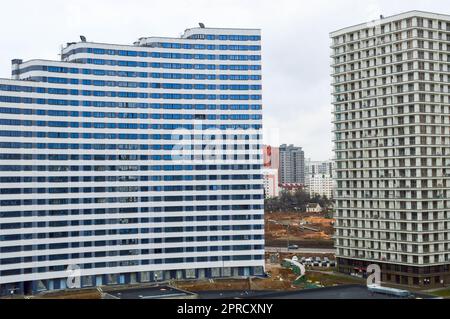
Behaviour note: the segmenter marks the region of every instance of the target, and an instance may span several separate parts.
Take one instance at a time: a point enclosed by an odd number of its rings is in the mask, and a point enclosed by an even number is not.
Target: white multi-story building
[[[260,30],[207,28],[186,29],[181,38],[141,38],[131,46],[88,42],[68,43],[62,52],[62,61],[33,60],[29,61],[13,60],[13,80],[0,79],[0,270],[0,293],[23,293],[66,288],[68,274],[81,274],[81,287],[121,284],[183,278],[262,275],[264,270],[264,239],[261,119],[262,115]]]
[[[332,32],[332,53],[335,155],[337,188],[336,231],[336,242],[338,265],[340,271],[351,273],[365,270],[368,265],[375,263],[381,266],[382,280],[402,284],[421,286],[450,284],[450,112],[450,16],[417,11],[412,11]]]
[[[308,175],[306,179],[306,187],[311,197],[318,195],[325,196],[330,199],[333,198],[334,186],[334,179],[330,175],[324,174],[316,174],[314,175]]]
[[[269,198],[278,197],[279,195],[279,186],[278,173],[278,169],[264,168],[262,172],[263,174],[264,188],[265,198]]]

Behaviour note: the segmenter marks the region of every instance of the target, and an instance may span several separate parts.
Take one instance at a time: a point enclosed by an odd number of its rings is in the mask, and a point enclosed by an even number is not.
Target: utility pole
[[[288,224],[287,227],[287,249],[289,252],[289,232],[290,224]]]

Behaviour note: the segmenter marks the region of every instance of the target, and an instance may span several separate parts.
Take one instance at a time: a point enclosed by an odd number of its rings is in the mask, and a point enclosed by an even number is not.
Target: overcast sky
[[[63,1],[59,0],[16,0],[0,2],[0,38],[2,42],[0,52],[0,77],[10,78],[10,60],[14,58],[31,59],[35,58],[58,59],[61,44],[79,40],[79,35],[85,35],[89,41],[125,44],[131,44],[141,36],[161,36],[178,37],[186,28],[195,27],[202,21],[208,27],[262,28],[264,126],[266,141],[274,145],[278,143],[289,143],[304,147],[306,157],[317,160],[324,160],[332,157],[331,128],[330,45],[329,32],[348,26],[377,19],[381,13],[386,16],[412,10],[420,10],[450,14],[450,1],[446,0],[364,0],[314,0],[310,1],[254,0],[91,0]]]

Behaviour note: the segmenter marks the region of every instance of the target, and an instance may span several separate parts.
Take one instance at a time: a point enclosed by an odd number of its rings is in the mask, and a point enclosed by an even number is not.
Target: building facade
[[[449,102],[450,74],[450,16],[417,11],[413,11],[332,32],[332,52],[335,156],[337,188],[336,197],[336,242],[338,266],[340,271],[349,273],[365,271],[369,264],[380,264],[383,281],[414,286],[437,286],[450,283],[450,179],[450,106]]]
[[[316,195],[325,196],[328,198],[333,198],[334,194],[334,190],[333,167],[333,161],[313,161],[310,159],[305,160],[305,185],[311,197]]]
[[[263,170],[264,190],[265,198],[271,198],[278,197],[279,195],[279,189],[278,170],[276,169],[264,168]]]
[[[278,170],[279,168],[280,163],[279,156],[279,148],[277,147],[273,147],[269,145],[265,145],[264,144],[263,149],[264,167],[267,168],[274,169]]]
[[[308,203],[306,207],[306,212],[313,213],[321,213],[322,211],[322,207],[317,203]]]
[[[131,46],[87,42],[83,36],[81,42],[70,43],[63,49],[61,61],[33,60],[29,61],[13,60],[13,80],[0,79],[0,293],[32,293],[42,290],[65,289],[71,274],[80,277],[81,287],[148,282],[172,279],[261,275],[264,271],[264,241],[262,153],[261,37],[258,29],[223,29],[202,27],[189,29],[179,38],[141,38]]]
[[[301,147],[296,147],[293,145],[288,145],[284,144],[279,147],[279,162],[280,164],[279,169],[280,179],[280,183],[284,184],[286,183],[305,184],[305,161],[304,152]]]
[[[283,184],[279,184],[279,191],[282,192],[287,192],[291,194],[294,194],[299,191],[305,192],[306,191],[305,186],[304,184],[292,183],[285,183]]]
[[[305,162],[305,176],[310,176],[314,175],[323,174],[332,176],[333,168],[333,163],[331,160],[327,161],[313,161],[310,159],[306,159]]]
[[[330,175],[324,174],[315,174],[313,175],[308,175],[306,178],[306,187],[311,197],[318,195],[323,197],[325,196],[330,199],[334,197],[334,179]]]
[[[280,189],[279,186],[279,167],[280,163],[279,158],[279,147],[273,147],[269,145],[263,145],[263,155],[264,165],[263,174],[264,182],[265,198],[269,198],[278,197]]]

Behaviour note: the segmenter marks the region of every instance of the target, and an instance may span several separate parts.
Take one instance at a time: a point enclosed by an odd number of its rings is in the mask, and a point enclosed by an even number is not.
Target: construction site
[[[306,248],[333,248],[333,231],[334,219],[326,218],[324,214],[319,213],[297,212],[278,212],[274,213],[265,213],[265,229],[266,247],[286,247],[291,244]]]

